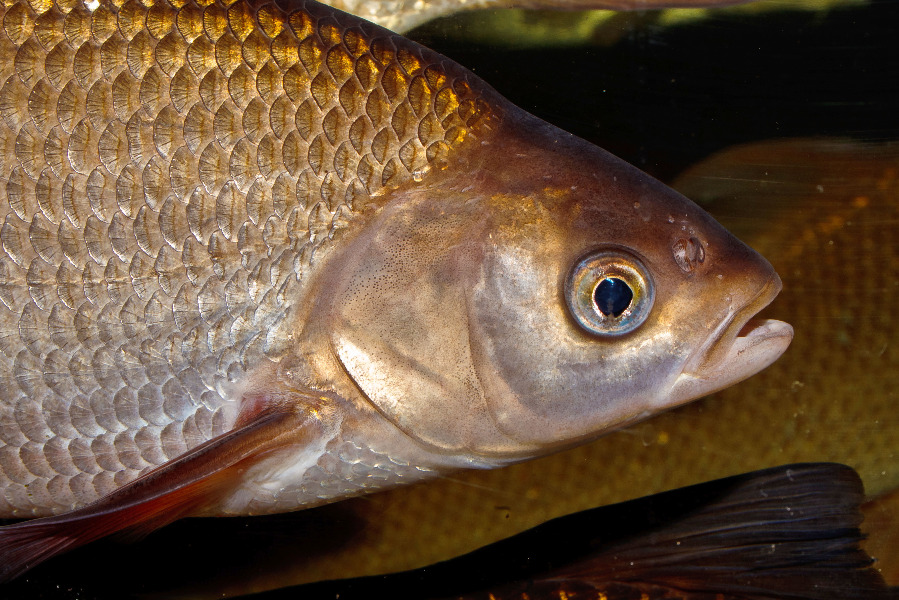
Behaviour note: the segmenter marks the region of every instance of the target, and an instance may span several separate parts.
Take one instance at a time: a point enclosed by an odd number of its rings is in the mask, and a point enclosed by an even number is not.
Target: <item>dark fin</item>
[[[377,597],[418,598],[511,599],[606,598],[610,600],[736,600],[884,600],[897,597],[871,565],[873,560],[859,548],[863,488],[857,475],[851,468],[834,464],[803,464],[786,466],[715,481],[563,517],[459,558],[397,575],[321,583],[284,593],[263,594],[260,598],[362,598]]]
[[[851,468],[833,464],[807,464],[782,467],[732,479],[725,493],[668,524],[659,520],[667,507],[658,505],[657,526],[627,539],[609,544],[590,560],[559,569],[546,577],[547,581],[575,580],[598,587],[609,581],[642,583],[680,593],[689,592],[698,597],[721,594],[726,597],[825,600],[872,600],[892,597],[879,573],[871,567],[873,560],[859,547],[863,537],[859,528],[862,518],[859,508],[865,497],[859,476]],[[674,498],[662,498],[676,506],[679,502]]]
[[[249,417],[244,417],[234,429],[197,447],[83,508],[56,516],[40,518],[0,527],[0,582],[9,581],[51,557],[112,534],[141,535],[198,511],[232,487],[238,480],[243,469],[262,454],[285,443],[294,443],[303,435],[302,420],[295,413],[276,409],[267,411],[257,411]]]

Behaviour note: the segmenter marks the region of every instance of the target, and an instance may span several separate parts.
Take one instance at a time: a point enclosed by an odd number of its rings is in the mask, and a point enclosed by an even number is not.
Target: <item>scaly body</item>
[[[375,35],[299,9],[290,15],[271,6],[268,21],[245,4],[148,8],[136,2],[88,11],[81,3],[30,6],[23,1],[4,10],[1,56],[16,58],[0,63],[0,158],[4,185],[0,186],[3,255],[0,259],[0,330],[2,334],[0,409],[0,516],[37,516],[66,511],[96,499],[141,474],[232,428],[238,411],[232,389],[248,371],[279,360],[286,350],[290,313],[329,246],[367,202],[451,155],[481,115],[461,73],[448,72],[439,57],[417,48],[396,49],[393,36],[380,30]],[[367,452],[335,442],[334,455],[350,470]]]
[[[772,321],[747,323],[781,288],[772,267],[684,198],[609,154],[521,112],[463,68],[395,34],[316,3],[142,3],[17,2],[1,13],[0,55],[14,58],[0,65],[0,246],[0,517],[48,517],[0,529],[0,578],[13,576],[46,557],[114,531],[152,528],[182,516],[252,514],[293,510],[463,467],[491,467],[530,458],[595,436],[738,381],[769,365],[792,339],[789,325]]]

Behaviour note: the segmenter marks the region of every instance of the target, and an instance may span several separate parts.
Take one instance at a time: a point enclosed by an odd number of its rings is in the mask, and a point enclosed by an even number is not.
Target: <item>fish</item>
[[[892,68],[899,53],[890,25],[899,15],[899,4],[876,3],[800,15],[791,6],[763,15],[717,13],[693,24],[628,26],[612,49],[593,42],[565,50],[511,50],[458,38],[425,40],[485,78],[512,101],[644,168],[705,208],[728,229],[768,259],[785,283],[768,314],[793,324],[796,334],[788,352],[769,368],[748,381],[583,446],[501,470],[464,472],[429,484],[349,501],[351,509],[364,520],[364,534],[319,558],[294,547],[295,564],[283,557],[263,575],[232,560],[222,577],[238,587],[251,578],[257,590],[277,584],[412,569],[462,554],[560,515],[785,462],[834,461],[849,464],[861,474],[868,494],[879,495],[899,488],[899,416],[895,410],[899,371],[899,320],[893,308],[899,276],[899,155],[895,142],[894,94],[872,67]],[[820,53],[873,66],[864,70],[821,65]],[[817,49],[801,57],[790,50],[798,46]],[[889,531],[873,526],[869,531],[871,541]],[[206,580],[206,589],[219,591],[225,584]],[[268,562],[247,559],[264,570]],[[766,31],[764,48],[755,42]],[[533,63],[550,67],[527,71]]]
[[[274,590],[258,595],[259,600],[379,598],[484,600],[584,598],[615,600],[676,598],[683,600],[714,598],[740,599],[787,598],[798,600],[869,600],[894,598],[898,588],[888,588],[878,570],[879,564],[860,548],[864,491],[857,473],[848,466],[830,463],[785,465],[695,485],[557,518],[519,534],[447,561],[407,572],[324,582]]]
[[[782,283],[770,264],[685,198],[625,162],[520,110],[463,67],[400,36],[319,3],[144,4],[16,4],[3,10],[0,55],[13,57],[0,72],[0,172],[3,176],[0,276],[0,517],[32,519],[0,528],[0,579],[8,580],[56,554],[112,534],[140,535],[183,517],[270,514],[306,508],[467,468],[496,468],[566,448],[743,380],[771,364],[788,348],[793,329],[782,321],[752,318],[778,294]]]
[[[404,1],[400,2],[384,0],[329,0],[326,4],[363,18],[399,33],[405,33],[431,20],[451,15],[455,13],[480,9],[492,9],[515,8],[535,10],[591,10],[636,11],[657,10],[669,8],[708,8],[744,4],[753,0],[454,0],[420,0],[413,2]]]

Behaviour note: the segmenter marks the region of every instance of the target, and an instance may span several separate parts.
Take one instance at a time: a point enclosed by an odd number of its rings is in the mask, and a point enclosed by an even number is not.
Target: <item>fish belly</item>
[[[408,452],[397,451],[396,440],[385,439],[363,442],[355,437],[336,430],[332,436],[324,436],[311,444],[300,447],[288,447],[259,462],[244,473],[238,486],[200,514],[208,516],[218,516],[276,514],[311,507],[431,478],[438,474],[439,457],[427,456],[411,457]],[[369,429],[387,429],[392,426],[372,423]]]

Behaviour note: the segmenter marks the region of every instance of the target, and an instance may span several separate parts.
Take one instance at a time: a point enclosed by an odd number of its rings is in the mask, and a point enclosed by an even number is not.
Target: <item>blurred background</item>
[[[770,260],[784,281],[784,291],[764,314],[793,323],[796,338],[784,357],[763,373],[728,390],[571,451],[497,471],[463,473],[447,479],[293,514],[249,519],[191,520],[175,524],[124,550],[114,542],[95,545],[39,567],[7,591],[31,598],[120,598],[132,593],[153,597],[215,598],[309,581],[408,569],[458,555],[564,514],[750,470],[798,461],[838,461],[859,470],[871,502],[866,508],[869,549],[892,584],[899,585],[899,498],[899,430],[899,108],[899,2],[806,2],[797,0],[717,9],[629,13],[517,11],[472,12],[427,23],[408,35],[464,64],[521,107],[620,156],[685,193]]]

